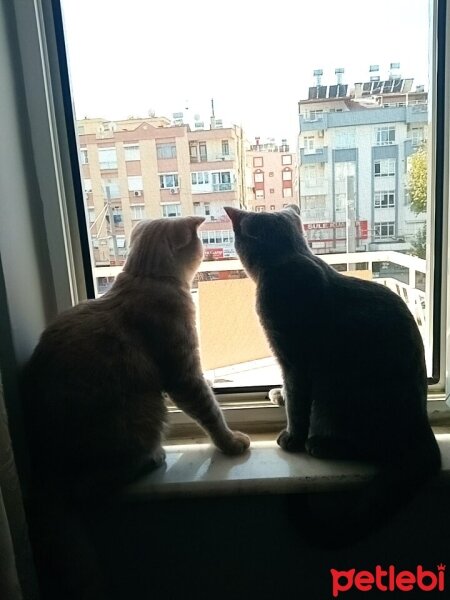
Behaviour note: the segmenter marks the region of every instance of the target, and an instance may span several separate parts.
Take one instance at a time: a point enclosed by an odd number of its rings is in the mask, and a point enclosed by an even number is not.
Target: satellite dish
[[[196,121],[200,121],[200,116],[199,114],[195,114],[194,116],[194,120]]]
[[[154,117],[156,116],[156,111],[152,108],[151,107],[148,111],[148,116],[153,118]]]

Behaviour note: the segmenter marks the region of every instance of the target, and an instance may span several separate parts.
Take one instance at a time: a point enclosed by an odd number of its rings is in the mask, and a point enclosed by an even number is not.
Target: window
[[[207,161],[207,144],[204,142],[200,142],[199,145],[199,149],[200,161],[203,162]]]
[[[181,216],[181,205],[179,204],[166,204],[162,206],[162,216],[171,218],[173,217],[177,217]]]
[[[196,143],[190,143],[189,145],[189,149],[191,162],[197,162],[198,154],[198,147]]]
[[[156,145],[157,155],[157,159],[168,159],[177,157],[176,147],[176,143],[162,143]]]
[[[424,141],[424,129],[425,128],[422,127],[418,128],[413,128],[411,131],[411,139],[413,147],[417,147],[421,145]]]
[[[374,162],[374,173],[375,177],[394,176],[396,172],[396,163],[395,159],[384,159],[382,160],[378,160]]]
[[[376,129],[376,146],[389,145],[394,144],[396,139],[396,131],[395,126],[383,126],[385,127],[380,127]]]
[[[374,227],[374,238],[378,240],[388,238],[394,238],[395,234],[395,222],[375,222]]]
[[[142,176],[130,176],[127,178],[128,182],[128,190],[131,191],[142,191],[143,189],[143,181]]]
[[[232,191],[231,174],[228,170],[223,172],[213,172],[212,177],[213,191]]]
[[[304,139],[304,147],[305,153],[314,151],[315,144],[314,143],[314,136],[305,136]]]
[[[89,223],[91,224],[95,223],[96,217],[95,213],[95,209],[93,208],[89,208],[88,213],[89,219]]]
[[[99,156],[100,169],[108,170],[109,169],[117,169],[117,157],[115,148],[102,148],[98,150]]]
[[[342,131],[336,131],[335,135],[334,144],[336,149],[352,148],[356,147],[356,135],[354,130],[350,130],[346,128]]]
[[[143,205],[132,205],[130,206],[131,210],[131,217],[132,221],[145,219],[145,206]]]
[[[310,120],[317,120],[323,117],[323,113],[324,111],[320,109],[315,109],[317,110],[310,110],[308,114]]]
[[[191,173],[191,179],[192,185],[200,185],[209,184],[209,172],[193,172],[195,173]]]
[[[117,199],[121,197],[120,191],[119,180],[117,179],[102,179],[102,186],[103,190],[104,198],[109,199]]]
[[[199,216],[203,216],[208,217],[212,214],[211,213],[210,203],[207,202],[203,203],[199,202],[195,202],[193,203],[194,209],[194,215]]]
[[[119,227],[123,226],[123,218],[122,209],[118,207],[114,207],[112,208],[113,220],[115,227]]]
[[[213,246],[221,246],[234,243],[234,232],[231,230],[216,230],[204,231],[204,230],[200,232],[200,236],[203,244]]]
[[[183,83],[183,93],[190,103],[183,107],[184,97],[178,100],[179,106],[158,106],[159,114],[169,117],[162,127],[148,119],[122,126],[105,101],[105,112],[97,112],[117,121],[116,135],[90,134],[92,125],[86,121],[82,148],[89,139],[89,169],[84,168],[84,174],[91,178],[96,191],[99,184],[96,152],[101,145],[113,147],[112,138],[121,144],[140,145],[142,164],[119,164],[118,176],[121,191],[127,196],[123,202],[125,233],[130,227],[129,201],[142,202],[128,193],[125,177],[142,175],[146,186],[146,205],[149,217],[155,201],[155,172],[160,178],[160,199],[170,204],[179,204],[178,187],[182,184],[184,192],[182,210],[184,214],[197,214],[210,217],[204,227],[214,227],[218,231],[228,223],[221,207],[228,205],[252,208],[264,206],[268,212],[298,201],[306,224],[316,224],[314,253],[327,255],[333,265],[338,259],[335,255],[353,251],[361,253],[389,251],[412,255],[418,217],[411,213],[408,197],[409,167],[405,160],[427,135],[427,126],[435,119],[423,93],[423,106],[415,104],[419,79],[428,80],[424,67],[427,50],[418,28],[405,35],[400,16],[393,12],[390,23],[398,34],[396,41],[385,36],[383,52],[399,47],[405,55],[417,56],[422,51],[421,60],[411,62],[422,67],[416,73],[408,71],[408,65],[402,65],[403,75],[414,78],[406,106],[405,94],[382,93],[373,97],[362,90],[354,96],[355,82],[365,80],[364,72],[359,69],[359,57],[367,56],[368,48],[358,46],[358,60],[347,66],[344,80],[348,87],[344,97],[328,98],[335,85],[332,75],[335,66],[331,59],[324,65],[323,89],[315,89],[315,81],[300,85],[290,105],[298,104],[300,113],[305,116],[287,132],[290,137],[284,146],[280,122],[271,113],[272,105],[265,108],[267,118],[276,125],[271,133],[256,110],[242,115],[238,113],[248,100],[244,92],[233,106],[227,106],[226,96],[216,99],[218,116],[234,118],[236,123],[250,123],[248,114],[253,115],[252,130],[244,130],[243,143],[233,137],[238,130],[194,129],[195,113],[199,111],[201,120],[207,118],[210,108],[194,105],[195,89],[207,99],[203,89],[209,79],[198,69],[184,71],[190,74]],[[169,96],[168,72],[181,72],[188,53],[178,53],[176,66],[168,53],[164,58],[164,70],[155,59],[156,53],[149,38],[147,59],[152,61],[151,71],[145,71],[149,89],[155,89],[155,104],[163,88]],[[364,23],[352,27],[344,19],[339,30],[327,37],[326,46],[336,43],[342,35],[349,39]],[[183,123],[191,123],[192,131],[186,125],[172,130],[172,110],[185,110]],[[222,76],[226,76],[226,50],[219,43],[212,54],[224,66]],[[264,138],[249,151],[244,141],[255,135],[273,135],[274,139]],[[170,163],[175,139],[180,172],[175,174],[175,163]],[[219,158],[235,152],[235,148],[243,151],[233,155],[233,169],[226,167],[232,164]],[[418,6],[428,0],[418,0],[410,10],[415,16],[419,16]],[[434,131],[430,136],[430,155],[436,152]],[[183,47],[193,49],[196,43],[186,36]],[[138,67],[140,59],[137,51],[129,64]],[[136,98],[136,106],[148,107],[148,100]],[[395,100],[395,107],[382,109],[383,102]],[[153,144],[159,145],[156,154],[146,150]],[[297,144],[300,151],[298,172],[295,150]],[[226,279],[232,273],[222,272],[215,278]],[[75,13],[77,3],[64,0]],[[77,114],[95,114],[78,107]],[[429,296],[421,296],[421,302],[430,305]],[[283,91],[287,103],[290,90],[288,85]],[[278,55],[279,47],[273,43],[272,54]],[[273,100],[274,114],[282,114]],[[122,114],[131,114],[132,108],[125,107]],[[159,167],[154,165],[157,153],[160,161]],[[230,386],[238,381],[232,374]],[[314,93],[326,95],[314,100]],[[386,241],[386,247],[372,244]],[[105,28],[110,16],[104,14]],[[328,151],[320,152],[322,146],[328,146]],[[265,177],[271,178],[264,190],[265,181]],[[210,200],[209,207],[203,202],[204,198]],[[376,279],[378,275],[375,269],[371,276]],[[199,162],[213,160],[202,166]],[[434,201],[430,192],[429,205]],[[198,0],[193,0],[192,12]],[[349,221],[349,231],[343,224]],[[136,84],[136,96],[140,86]]]
[[[139,145],[124,145],[124,149],[125,161],[136,161],[140,160],[140,150]]]
[[[391,191],[375,192],[374,199],[374,208],[391,208],[395,207],[395,191]]]
[[[88,153],[87,149],[80,149],[80,160],[81,164],[88,164]]]
[[[265,212],[265,206],[263,205],[259,205],[255,206],[255,212]]]
[[[160,188],[163,189],[167,189],[172,188],[179,187],[179,183],[178,174],[164,174],[159,176],[160,178]]]

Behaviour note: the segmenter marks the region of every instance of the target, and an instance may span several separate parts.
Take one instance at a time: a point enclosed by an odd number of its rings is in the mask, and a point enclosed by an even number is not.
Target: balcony
[[[324,163],[328,162],[328,147],[321,147],[323,148],[308,149],[300,148],[300,165],[315,164]]]
[[[235,157],[234,153],[226,154],[218,153],[220,154],[211,155],[208,157],[207,155],[197,156],[190,156],[190,162],[193,163],[209,162],[212,163],[219,162],[234,161],[236,157]]]
[[[328,194],[328,180],[324,178],[319,178],[315,179],[300,179],[300,196],[313,196],[320,195],[320,196]]]
[[[212,184],[212,191],[215,192],[225,192],[234,191],[235,187],[233,183],[214,183],[216,184]]]
[[[117,161],[108,161],[104,162],[101,162],[99,163],[101,171],[102,170],[116,170],[117,168]]]
[[[371,125],[400,122],[413,123],[427,123],[428,117],[428,112],[427,104],[418,104],[400,107],[380,107],[361,110],[351,110],[333,113],[325,113],[318,118],[310,119],[300,116],[299,120],[300,130],[302,132],[325,130],[334,127],[354,127],[360,125]]]

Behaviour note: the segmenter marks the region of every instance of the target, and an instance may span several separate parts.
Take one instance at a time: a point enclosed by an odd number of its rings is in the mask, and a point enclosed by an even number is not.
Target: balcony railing
[[[105,162],[100,162],[100,169],[103,170],[108,170],[117,169],[117,161],[107,161]]]
[[[231,183],[215,183],[217,184],[212,184],[212,186],[213,192],[215,192],[234,191],[234,185]]]

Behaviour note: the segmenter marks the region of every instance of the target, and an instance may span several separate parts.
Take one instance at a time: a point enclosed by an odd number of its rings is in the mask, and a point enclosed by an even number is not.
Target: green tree
[[[411,207],[412,211],[418,214],[426,211],[427,195],[427,150],[426,145],[422,145],[411,157],[410,161],[409,186],[408,184]]]

